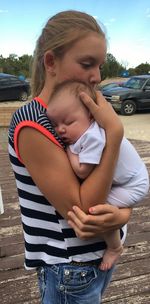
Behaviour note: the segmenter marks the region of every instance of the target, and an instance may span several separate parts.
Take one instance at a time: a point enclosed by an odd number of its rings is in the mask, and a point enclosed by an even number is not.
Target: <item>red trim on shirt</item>
[[[42,126],[35,122],[31,121],[23,121],[19,123],[15,129],[14,136],[14,145],[16,153],[20,162],[23,163],[20,156],[18,146],[18,137],[20,130],[24,127],[31,127],[39,131],[48,138],[55,144],[63,149],[63,147],[61,145],[53,135],[46,129]]]
[[[35,97],[34,100],[38,101],[43,107],[47,109],[47,104],[43,101],[44,100],[39,97]]]

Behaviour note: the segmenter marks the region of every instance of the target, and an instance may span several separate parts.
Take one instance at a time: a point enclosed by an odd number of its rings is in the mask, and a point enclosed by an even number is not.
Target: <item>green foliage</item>
[[[125,70],[126,70],[124,66],[120,64],[112,54],[108,53],[106,59],[106,61],[103,66],[101,73],[102,80],[106,78],[109,78],[121,76],[122,72]]]
[[[30,69],[32,58],[33,57],[28,55],[24,55],[20,57],[19,57],[15,54],[10,54],[8,58],[3,58],[2,54],[1,56],[0,54],[0,72],[16,75],[16,76],[23,75],[26,77],[24,78],[30,78]]]
[[[139,65],[135,68],[135,71],[136,75],[142,75],[150,73],[150,64],[149,64],[146,62],[145,64],[143,63]]]
[[[134,68],[129,68],[128,71],[130,76],[135,76],[136,74],[136,72]]]

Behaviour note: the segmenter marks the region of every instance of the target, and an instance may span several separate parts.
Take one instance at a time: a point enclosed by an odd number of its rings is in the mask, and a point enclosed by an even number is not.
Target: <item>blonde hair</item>
[[[91,32],[96,32],[101,36],[105,38],[105,35],[103,31],[100,26],[93,17],[83,12],[71,10],[67,11],[61,12],[49,19],[42,31],[41,35],[37,41],[36,48],[34,54],[32,70],[32,93],[33,97],[38,96],[44,86],[45,78],[44,55],[46,51],[51,50],[56,57],[61,58],[73,45],[77,41]]]

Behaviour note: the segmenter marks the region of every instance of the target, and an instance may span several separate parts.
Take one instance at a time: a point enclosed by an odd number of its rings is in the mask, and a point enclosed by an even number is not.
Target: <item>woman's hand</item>
[[[106,100],[100,91],[96,91],[96,95],[97,97],[96,104],[91,97],[84,92],[80,93],[80,96],[82,101],[87,108],[88,108],[92,115],[99,125],[107,131],[109,128],[112,132],[113,129],[117,134],[117,132],[120,133],[121,138],[123,135],[123,127],[121,122],[118,116],[113,109],[110,103],[106,101]]]
[[[101,237],[102,234],[110,231],[111,230],[117,229],[127,223],[130,217],[131,213],[131,209],[129,208],[118,209],[117,207],[107,204],[100,204],[98,205],[90,208],[89,210],[89,214],[84,213],[79,207],[75,206],[73,207],[73,211],[68,211],[68,216],[69,220],[68,221],[69,225],[73,228],[76,234],[79,238],[84,240],[95,237]]]

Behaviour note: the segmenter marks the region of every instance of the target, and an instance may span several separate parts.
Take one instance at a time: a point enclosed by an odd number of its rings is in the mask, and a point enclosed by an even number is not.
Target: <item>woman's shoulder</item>
[[[46,113],[46,109],[38,102],[34,99],[28,103],[25,104],[19,108],[15,111],[12,117],[12,121],[14,118],[19,123],[21,121],[26,121],[30,120],[33,121],[37,121],[38,117]]]
[[[65,147],[62,141],[58,136],[53,127],[46,114],[46,107],[45,107],[35,99],[32,100],[32,101],[22,106],[15,111],[12,117],[12,118],[9,129],[9,135],[12,139],[14,138],[14,134],[18,134],[20,130],[24,127],[30,127],[36,129],[42,133],[45,134],[52,134],[52,135],[61,145],[61,146]]]

